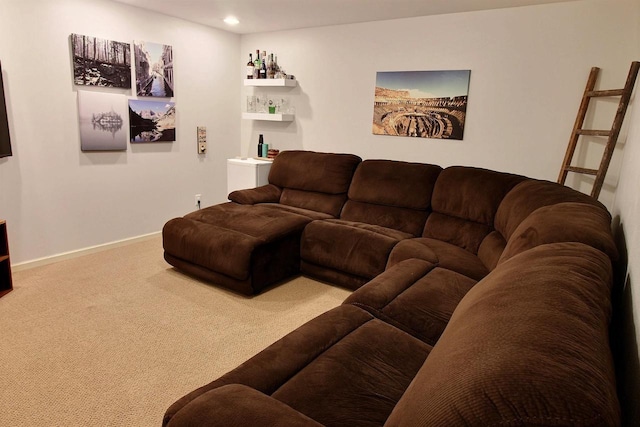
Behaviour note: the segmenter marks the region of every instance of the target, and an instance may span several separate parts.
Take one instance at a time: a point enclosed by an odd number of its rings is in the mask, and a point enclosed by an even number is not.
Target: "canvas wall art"
[[[12,155],[12,150],[11,146],[8,119],[6,107],[5,95],[4,90],[4,85],[1,64],[0,66],[0,157],[7,157]]]
[[[131,63],[130,44],[88,36],[72,34],[71,39],[74,73],[74,81],[76,85],[84,85],[131,89]]]
[[[126,104],[124,95],[89,91],[78,91],[79,115],[81,146],[82,151],[103,151],[126,150],[127,144],[125,120],[126,116]]]
[[[131,99],[129,103],[130,142],[157,142],[166,141],[170,142],[175,141],[175,104],[171,102],[152,100],[135,100]]]
[[[138,96],[167,97],[174,97],[173,65],[173,54],[172,47],[168,45],[138,41],[134,41],[134,56],[136,75],[136,92]]]
[[[376,81],[373,122],[373,134],[414,137],[463,140],[470,75],[470,70],[453,70],[449,71],[425,71],[377,72]]]

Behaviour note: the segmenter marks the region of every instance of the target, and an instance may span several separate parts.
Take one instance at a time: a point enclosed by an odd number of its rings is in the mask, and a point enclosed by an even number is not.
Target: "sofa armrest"
[[[254,389],[240,384],[232,384],[212,390],[202,395],[185,406],[171,418],[163,420],[166,427],[193,426],[209,427],[218,426],[282,426],[317,427],[321,425],[282,402],[277,400]]]
[[[275,185],[270,184],[251,189],[238,190],[231,192],[228,196],[229,200],[236,203],[250,205],[261,203],[275,203],[279,202],[281,194],[281,189]]]

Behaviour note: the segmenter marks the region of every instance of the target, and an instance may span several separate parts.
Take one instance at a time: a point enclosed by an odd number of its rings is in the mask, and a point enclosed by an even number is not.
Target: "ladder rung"
[[[583,129],[579,129],[575,132],[579,135],[598,136],[610,136],[612,131],[608,130],[599,130]]]
[[[567,171],[577,173],[592,175],[597,175],[598,171],[599,170],[593,169],[584,168],[569,166],[568,166],[564,169]]]
[[[624,89],[616,89],[614,90],[605,90],[589,91],[585,94],[590,97],[603,97],[622,96],[624,92]]]

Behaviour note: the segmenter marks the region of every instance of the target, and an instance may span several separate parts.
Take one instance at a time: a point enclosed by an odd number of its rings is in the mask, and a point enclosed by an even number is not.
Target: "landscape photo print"
[[[126,99],[123,95],[82,90],[78,92],[80,137],[82,151],[113,151],[126,150],[127,144],[125,120],[126,116]]]
[[[377,72],[376,81],[373,122],[373,134],[384,135],[463,140],[470,75],[470,70],[449,70],[445,71],[419,71]]]
[[[176,132],[175,117],[175,103],[171,102],[150,100],[137,100],[131,99],[129,103],[130,142],[134,143],[147,142],[171,142],[175,141]]]
[[[131,63],[130,44],[77,34],[71,34],[71,40],[74,74],[74,84],[82,85],[129,89],[131,88]]]

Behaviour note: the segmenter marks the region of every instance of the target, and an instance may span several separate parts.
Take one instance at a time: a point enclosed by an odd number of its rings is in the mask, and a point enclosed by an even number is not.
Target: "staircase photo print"
[[[376,78],[373,124],[373,134],[382,135],[463,140],[470,74],[470,70],[451,70],[449,71],[422,71],[378,72]]]

